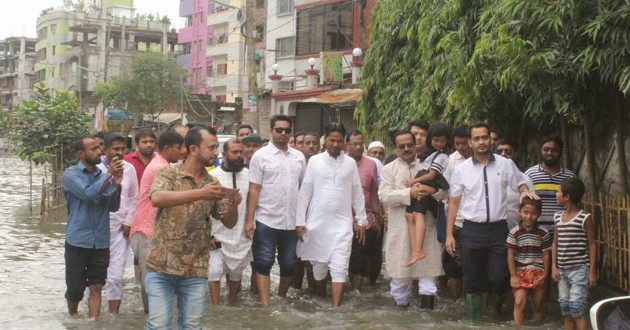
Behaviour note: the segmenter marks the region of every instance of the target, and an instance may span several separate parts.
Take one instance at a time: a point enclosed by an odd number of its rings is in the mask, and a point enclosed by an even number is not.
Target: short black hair
[[[223,143],[223,152],[226,153],[227,153],[231,144],[241,144],[243,143],[239,140],[235,138],[232,138]]]
[[[115,132],[111,132],[106,134],[105,135],[104,140],[104,144],[106,148],[107,148],[111,147],[113,143],[117,141],[120,142],[124,143],[126,147],[126,139],[122,134]]]
[[[579,178],[575,177],[571,177],[563,180],[560,184],[560,188],[564,196],[569,195],[570,199],[573,204],[579,204],[584,196],[585,190],[585,186],[583,182]]]
[[[306,132],[304,131],[298,131],[300,132],[296,132],[294,135],[294,137],[296,140],[298,136],[305,136],[306,134]]]
[[[252,126],[248,124],[242,124],[238,126],[236,131],[237,133],[238,135],[238,133],[241,129],[246,128],[253,132],[254,132],[254,130]]]
[[[317,133],[313,131],[309,131],[305,133],[305,139],[308,136],[313,136],[317,138],[318,140],[320,139],[320,135]]]
[[[479,121],[474,123],[469,126],[469,134],[471,134],[473,129],[478,128],[486,128],[489,136],[490,132],[492,131],[490,125],[487,123]]]
[[[409,130],[410,131],[413,126],[417,126],[426,131],[428,131],[430,127],[430,123],[426,120],[422,119],[411,120],[407,125],[407,130]]]
[[[137,132],[134,138],[136,144],[139,143],[140,139],[147,137],[153,138],[154,140],[158,140],[157,139],[154,133],[150,130],[142,130]]]
[[[80,135],[81,136],[77,136],[73,144],[74,149],[75,153],[79,151],[81,151],[85,149],[84,140],[88,139],[92,139],[96,138],[92,136]]]
[[[289,123],[291,125],[288,127],[292,127],[292,122],[289,116],[280,114],[279,114],[272,116],[270,120],[270,127],[272,130],[275,126],[275,123],[278,121],[285,121]]]
[[[106,132],[102,131],[98,131],[95,136],[97,138],[101,139],[103,141],[105,140]]]
[[[328,137],[331,133],[336,132],[340,133],[344,138],[346,134],[346,130],[344,125],[340,123],[334,123],[334,122],[328,124],[325,129],[325,137]]]
[[[517,146],[515,142],[508,138],[501,138],[497,140],[496,145],[496,146],[503,145],[510,145],[515,150],[517,150]]]
[[[159,151],[163,150],[166,146],[172,146],[178,144],[181,146],[184,142],[184,137],[179,133],[174,130],[170,129],[165,131],[161,134],[160,135],[158,139],[158,149]]]
[[[216,136],[216,131],[211,127],[199,125],[191,128],[188,132],[185,138],[186,151],[190,154],[190,147],[194,145],[199,147],[202,140],[202,136],[201,132],[205,130],[211,135]]]
[[[445,137],[447,142],[445,149],[447,149],[450,138],[451,133],[451,129],[448,125],[441,123],[437,122],[430,125],[425,143],[425,147],[422,153],[426,156],[428,156],[432,153],[440,150],[436,150],[432,145],[432,139],[435,137]]]
[[[500,137],[502,136],[501,131],[495,128],[492,128],[490,131],[490,133],[495,133]]]
[[[396,147],[396,138],[399,136],[403,135],[410,134],[412,138],[412,141],[415,145],[415,137],[411,131],[407,130],[400,130],[391,134],[391,142],[395,149]]]
[[[534,206],[537,209],[539,216],[542,212],[542,202],[539,200],[535,200],[529,197],[524,197],[522,201],[519,206],[519,210],[523,208],[526,205],[530,205]]]
[[[349,142],[349,141],[352,136],[364,136],[362,132],[359,130],[353,130],[346,134],[345,141],[346,143]]]
[[[564,144],[562,138],[557,134],[553,134],[551,135],[545,136],[541,141],[540,146],[542,147],[545,143],[550,142],[555,142],[559,147],[561,152],[563,150]]]
[[[460,125],[454,128],[453,133],[452,132],[453,137],[468,138],[470,138],[470,131],[469,126],[464,124],[465,125]]]

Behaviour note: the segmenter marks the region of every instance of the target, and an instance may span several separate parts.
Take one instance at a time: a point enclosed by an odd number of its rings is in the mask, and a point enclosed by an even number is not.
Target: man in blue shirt
[[[66,281],[67,289],[65,295],[68,305],[68,311],[72,315],[77,313],[79,303],[82,299],[86,286],[90,287],[90,296],[88,304],[89,316],[94,319],[99,316],[101,301],[101,291],[106,279],[109,262],[109,247],[110,243],[109,222],[109,212],[116,212],[120,204],[121,183],[123,176],[123,164],[121,159],[113,160],[110,165],[106,174],[95,166],[101,162],[99,140],[91,137],[79,137],[75,144],[75,150],[80,161],[77,165],[70,167],[65,171],[63,181],[63,190],[67,202],[68,216],[65,249]]]

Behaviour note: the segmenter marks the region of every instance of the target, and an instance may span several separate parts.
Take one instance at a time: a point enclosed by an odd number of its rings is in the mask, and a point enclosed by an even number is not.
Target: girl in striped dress
[[[565,211],[556,212],[554,219],[555,223],[554,242],[552,252],[552,278],[558,282],[559,295],[558,299],[564,319],[565,329],[586,330],[588,325],[586,321],[588,288],[596,285],[597,279],[596,266],[597,248],[595,242],[595,228],[592,216],[578,208],[585,191],[584,185],[578,178],[569,178],[561,181],[556,197],[559,205],[565,207]]]

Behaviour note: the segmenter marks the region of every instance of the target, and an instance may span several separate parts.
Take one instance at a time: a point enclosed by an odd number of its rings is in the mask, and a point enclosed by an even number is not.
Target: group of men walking
[[[252,269],[252,286],[263,306],[271,305],[271,269],[277,259],[279,266],[278,296],[286,296],[291,285],[300,289],[305,268],[314,291],[325,298],[330,279],[333,308],[340,306],[348,274],[353,289],[360,289],[365,276],[373,284],[381,273],[383,242],[385,255],[385,276],[390,279],[390,293],[398,307],[410,306],[414,279],[418,281],[421,308],[433,309],[438,289],[437,278],[447,272],[453,299],[461,298],[464,286],[469,313],[475,319],[481,311],[481,293],[490,292],[490,312],[498,314],[510,281],[506,243],[509,230],[519,224],[519,203],[524,197],[543,200],[541,224],[553,229],[554,212],[562,209],[556,201],[556,192],[563,179],[576,176],[559,164],[563,141],[555,137],[543,139],[540,163],[522,173],[511,159],[516,155],[515,144],[504,139],[493,142],[491,128],[483,123],[456,127],[449,137],[454,150],[442,172],[449,185],[448,191],[421,183],[408,186],[419,171],[429,169],[423,164],[430,126],[424,119],[410,122],[407,129],[392,134],[391,145],[395,152],[386,158],[385,145],[375,140],[366,147],[364,135],[358,130],[347,132],[342,124],[330,123],[321,138],[316,132],[293,132],[291,118],[278,114],[270,119],[271,142],[263,148],[261,139],[248,124],[240,126],[236,137],[219,146],[215,130],[204,126],[174,126],[157,137],[148,131],[136,135],[137,152],[124,156],[126,141],[121,134],[105,134],[101,151],[97,137],[80,137],[75,148],[80,162],[65,172],[64,187],[69,215],[66,242],[66,297],[70,314],[75,314],[85,288],[89,287],[89,316],[99,316],[101,288],[107,278],[109,312],[118,312],[122,295],[122,273],[130,245],[140,269],[144,307],[148,314],[147,329],[170,328],[176,301],[180,329],[200,329],[209,289],[212,304],[220,304],[220,280],[226,276],[229,290],[228,303],[236,300],[241,287],[242,272],[250,264]],[[405,212],[414,199],[435,198],[441,206],[425,215],[424,258],[408,266],[412,251]],[[209,171],[221,150],[224,162]],[[446,229],[437,225],[442,217]]]

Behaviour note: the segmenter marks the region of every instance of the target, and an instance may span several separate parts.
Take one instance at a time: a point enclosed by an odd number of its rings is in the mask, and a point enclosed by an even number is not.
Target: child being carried
[[[419,171],[415,178],[405,183],[410,187],[416,184],[421,184],[433,187],[439,189],[447,190],[449,185],[442,173],[448,164],[449,158],[446,152],[446,145],[450,135],[450,127],[441,123],[435,123],[430,126],[427,136],[425,151],[424,153],[429,155],[423,163],[424,170]],[[426,229],[425,216],[427,211],[431,211],[437,217],[438,201],[429,196],[422,199],[412,199],[411,205],[406,208],[405,217],[407,222],[411,246],[411,257],[405,267],[409,267],[426,257],[423,247],[425,233]]]

